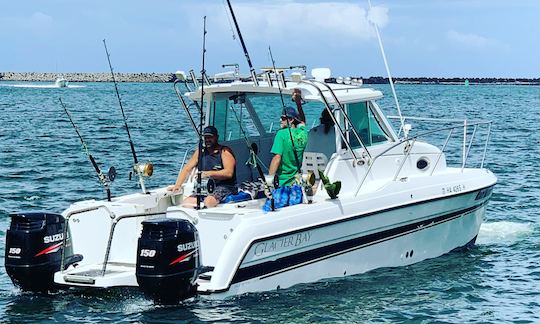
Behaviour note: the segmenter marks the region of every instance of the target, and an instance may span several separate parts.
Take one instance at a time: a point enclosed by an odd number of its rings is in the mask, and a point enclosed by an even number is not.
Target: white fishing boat
[[[347,80],[338,84],[328,70],[316,70],[311,77],[301,72],[273,68],[253,75],[251,80],[240,79],[227,83],[210,83],[209,78],[179,75],[177,83],[184,83],[189,91],[179,94],[180,101],[192,123],[194,136],[198,136],[199,127],[192,117],[191,108],[204,111],[204,125],[215,125],[221,135],[221,144],[231,147],[236,157],[238,183],[261,179],[256,167],[244,162],[256,160],[264,170],[272,158],[270,150],[282,110],[282,96],[290,96],[294,89],[302,89],[305,110],[327,111],[334,121],[330,144],[310,135],[302,164],[303,180],[321,171],[332,181],[341,181],[341,191],[337,197],[331,197],[321,180],[313,185],[313,195],[307,196],[308,185],[304,185],[303,203],[267,212],[261,210],[268,197],[255,194],[251,200],[221,204],[214,208],[198,209],[181,207],[182,199],[197,187],[196,177],[189,178],[180,192],[167,191],[166,187],[139,192],[106,200],[90,200],[74,203],[60,215],[38,212],[13,214],[6,244],[6,270],[16,284],[28,290],[47,290],[54,286],[95,288],[138,287],[159,302],[173,302],[196,295],[223,298],[239,294],[287,288],[297,284],[353,275],[384,267],[407,266],[475,243],[496,179],[495,175],[483,166],[491,125],[490,121],[466,121],[413,135],[402,117],[397,133],[377,102],[383,96],[381,92]],[[432,145],[425,140],[434,134],[444,136],[441,145]],[[143,185],[146,165],[136,164],[135,169]],[[459,151],[451,145],[458,141]],[[479,140],[481,150],[474,150]],[[482,128],[485,138],[479,139]]]
[[[56,87],[63,88],[68,86],[68,81],[63,77],[61,76],[56,79],[55,84]]]
[[[338,198],[331,199],[320,182],[311,202],[283,208],[266,214],[261,208],[266,198],[219,205],[215,208],[198,210],[179,206],[184,194],[170,192],[163,188],[114,198],[110,201],[84,201],[75,203],[55,219],[56,232],[39,237],[47,243],[33,255],[61,254],[62,239],[70,232],[72,253],[66,250],[64,258],[56,257],[63,269],[54,273],[54,282],[61,285],[103,288],[119,286],[138,286],[136,270],[157,269],[156,263],[170,263],[188,254],[180,266],[194,281],[187,284],[199,293],[221,298],[236,294],[285,288],[300,283],[356,274],[382,267],[405,266],[440,255],[475,242],[496,177],[481,165],[476,168],[468,167],[468,145],[462,151],[461,165],[454,167],[447,165],[446,150],[422,141],[423,135],[399,138],[375,101],[383,96],[381,92],[359,86],[332,83],[308,78],[280,84],[284,93],[289,95],[295,87],[302,89],[307,108],[310,102],[317,102],[323,109],[329,109],[336,120],[333,153],[326,162],[322,153],[326,148],[308,144],[313,149],[303,157],[316,162],[304,165],[304,172],[322,170],[332,181],[341,180],[342,188]],[[274,134],[268,121],[279,118],[280,96],[276,79],[272,85],[261,79],[257,87],[250,81],[206,86],[205,124],[212,124],[230,139],[222,143],[232,148],[236,157],[238,182],[257,180],[256,170],[242,163],[250,158],[250,151],[241,135],[240,126],[232,114],[243,114],[244,127],[251,130],[249,141],[257,144],[262,165],[270,165],[270,149]],[[51,216],[19,214],[12,216],[12,228],[39,228]],[[157,247],[159,240],[138,248],[137,243],[146,225],[148,236],[171,240],[174,249],[165,253]],[[489,126],[490,122],[470,122],[441,129],[452,139],[459,140],[455,134],[484,125]],[[7,261],[21,246],[12,245],[8,234]],[[184,94],[195,102],[201,101],[199,88]],[[195,184],[194,179],[185,184],[183,192],[190,195]],[[277,108],[273,116],[268,117],[268,102],[274,102]],[[195,234],[180,232],[177,228],[186,226]],[[68,226],[59,232],[62,218]],[[474,138],[467,138],[465,143],[471,143]],[[152,283],[159,290],[162,284]]]

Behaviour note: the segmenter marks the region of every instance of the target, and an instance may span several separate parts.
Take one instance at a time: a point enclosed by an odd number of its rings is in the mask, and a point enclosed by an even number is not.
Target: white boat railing
[[[461,123],[458,125],[439,128],[421,133],[414,136],[405,138],[387,148],[373,158],[357,188],[355,195],[358,195],[365,181],[380,157],[386,156],[388,152],[405,143],[403,157],[393,177],[393,181],[397,180],[402,169],[406,161],[410,155],[415,144],[419,138],[423,138],[430,135],[448,131],[445,141],[437,156],[436,162],[431,169],[430,176],[432,176],[442,156],[446,151],[449,142],[455,130],[459,130],[463,127],[463,140],[461,152],[462,157],[461,172],[463,172],[468,160],[472,145],[479,127],[487,127],[487,131],[480,166],[481,170],[483,168],[487,151],[491,130],[492,121],[478,121],[456,120],[445,120],[429,118],[425,119],[421,118],[413,118],[417,120],[426,120],[444,122],[457,122]],[[472,133],[468,138],[468,127],[473,127]],[[404,119],[412,119],[411,117],[404,117]],[[387,118],[395,118],[395,116],[390,116]],[[396,154],[393,151],[392,155]]]
[[[404,121],[409,120],[425,121],[429,122],[444,123],[455,123],[463,126],[463,152],[467,152],[462,157],[462,169],[464,168],[472,143],[479,125],[488,125],[487,134],[482,160],[480,168],[483,168],[488,143],[491,131],[492,122],[485,120],[478,120],[456,119],[435,118],[425,117],[417,117],[406,116],[401,117]],[[467,145],[467,133],[468,129],[467,126],[474,126],[474,128],[468,146]],[[399,116],[388,116],[389,119],[399,119]],[[403,128],[404,127],[400,127],[398,134],[398,138]],[[449,136],[452,134],[450,132]]]
[[[106,249],[105,256],[102,268],[102,276],[105,276],[106,272],[106,268],[109,260],[110,251],[114,234],[115,229],[117,224],[122,220],[128,218],[141,217],[158,216],[162,215],[166,217],[166,213],[182,213],[195,224],[197,223],[192,216],[182,210],[173,210],[171,211],[155,212],[147,213],[149,212],[143,213],[139,213],[127,214],[116,217],[111,225],[108,242]]]
[[[194,221],[193,217],[187,213],[181,210],[177,210],[158,212],[151,212],[127,214],[117,216],[105,205],[98,205],[90,207],[76,210],[70,212],[65,216],[65,220],[66,224],[64,227],[63,237],[65,238],[68,231],[69,220],[72,216],[83,213],[87,212],[94,211],[101,209],[105,209],[108,214],[112,220],[109,236],[102,267],[101,272],[101,277],[105,276],[106,272],[107,265],[109,260],[110,252],[116,226],[120,221],[127,218],[142,217],[165,215],[168,213],[181,213],[185,215],[190,220]],[[60,269],[61,273],[64,273],[66,269],[64,269],[65,265],[65,243],[62,248],[61,257],[61,264]],[[67,238],[63,240],[67,243]]]
[[[190,103],[192,104],[188,104],[184,98],[182,92],[178,89],[177,85],[179,82],[183,82],[185,86],[189,91],[189,86],[186,80],[176,80],[173,86],[178,99],[182,107],[186,113],[193,128],[198,135],[199,135],[199,131],[194,119],[189,108],[194,106],[197,108],[199,113],[203,113],[201,107],[195,102]]]
[[[346,134],[347,130],[343,130],[342,126],[340,124],[336,119],[333,112],[336,110],[339,110],[346,120],[352,132],[356,139],[360,144],[362,148],[367,154],[368,159],[367,163],[370,164],[372,158],[370,153],[360,137],[357,132],[343,106],[339,101],[333,90],[327,85],[325,83],[313,80],[302,80],[298,83],[303,83],[311,86],[315,88],[318,92],[322,102],[325,106],[325,108],[328,112],[332,120],[337,127],[341,138],[343,142],[347,147],[348,151],[350,151],[353,157],[355,162],[352,166],[356,166],[356,164],[364,164],[365,161],[357,156],[355,152],[347,138]],[[338,108],[333,109],[323,93],[323,91],[318,84],[325,86],[335,101]]]
[[[65,253],[66,246],[67,240],[67,236],[69,224],[69,221],[72,216],[100,209],[105,209],[109,215],[113,220],[116,216],[106,205],[96,205],[98,206],[93,206],[85,208],[70,211],[65,217],[65,223],[64,227],[63,234],[64,243],[61,250],[61,260],[60,271],[64,273]]]

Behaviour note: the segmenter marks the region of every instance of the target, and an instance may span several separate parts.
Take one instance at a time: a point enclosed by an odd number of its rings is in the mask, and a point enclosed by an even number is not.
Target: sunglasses
[[[289,118],[287,116],[283,115],[279,117],[281,118],[280,119],[283,121],[287,120]]]

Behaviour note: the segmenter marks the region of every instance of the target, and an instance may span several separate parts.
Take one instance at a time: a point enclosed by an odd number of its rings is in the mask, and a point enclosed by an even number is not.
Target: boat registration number
[[[442,190],[442,194],[458,193],[463,191],[465,190],[465,186],[462,184],[459,185],[443,187]]]

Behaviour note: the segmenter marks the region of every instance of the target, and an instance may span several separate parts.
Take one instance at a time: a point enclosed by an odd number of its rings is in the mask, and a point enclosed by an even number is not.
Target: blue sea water
[[[117,289],[112,291],[70,290],[48,295],[25,294],[13,286],[3,267],[6,229],[9,225],[9,212],[38,209],[60,212],[73,202],[85,199],[102,199],[104,195],[75,133],[58,101],[60,96],[70,110],[93,155],[103,167],[114,165],[119,173],[112,189],[115,196],[138,190],[136,181],[128,181],[128,173],[132,160],[122,118],[112,83],[86,83],[74,88],[52,88],[40,86],[15,87],[17,83],[1,82],[0,90],[0,320],[10,322],[65,321],[82,322],[164,322],[176,321],[199,322],[465,322],[540,322],[540,287],[539,176],[540,136],[536,128],[539,123],[540,91],[539,87],[490,85],[475,86],[425,85],[396,85],[404,115],[462,119],[467,118],[494,120],[486,164],[499,178],[475,247],[406,267],[376,270],[365,274],[310,284],[299,285],[289,289],[241,296],[222,301],[195,299],[174,307],[156,306],[135,289]],[[195,142],[190,126],[177,101],[171,84],[147,84],[128,83],[119,85],[133,141],[140,161],[151,160],[155,166],[155,174],[146,184],[150,188],[173,183],[184,154]],[[389,95],[379,102],[386,114],[396,115],[393,99]],[[388,86],[373,86],[386,94],[390,93]],[[319,111],[308,113],[312,120]]]

